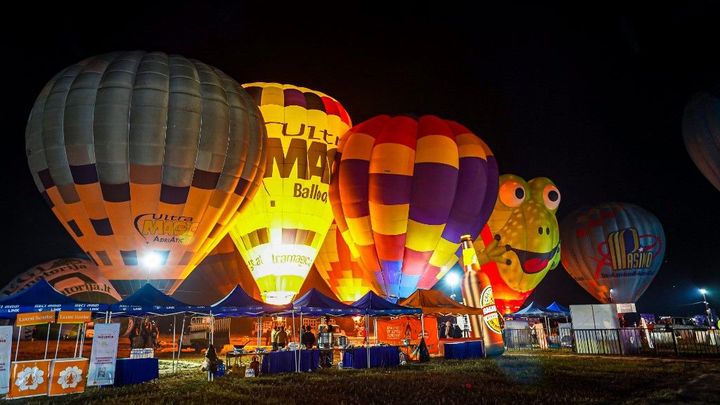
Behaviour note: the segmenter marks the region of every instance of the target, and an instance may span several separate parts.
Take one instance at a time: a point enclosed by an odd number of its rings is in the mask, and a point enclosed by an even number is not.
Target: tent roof
[[[418,314],[422,313],[422,310],[418,308],[411,308],[390,302],[374,293],[373,291],[370,291],[352,304],[352,306],[361,310],[365,314],[377,316],[388,315],[401,315]]]
[[[211,306],[213,315],[218,317],[229,316],[258,316],[277,313],[291,309],[291,305],[274,305],[265,303],[255,299],[248,295],[240,285],[236,285],[236,287],[222,299]]]
[[[343,303],[322,293],[316,289],[312,288],[301,297],[292,302],[292,309],[297,312],[304,314],[327,315],[337,316],[358,314],[362,311],[354,307]]]
[[[421,308],[423,314],[429,314],[448,315],[452,314],[465,315],[482,315],[482,308],[475,308],[463,305],[444,295],[441,291],[435,290],[416,290],[413,294],[399,303],[400,305],[418,308]]]
[[[76,301],[54,289],[45,279],[39,279],[37,282],[28,288],[0,300],[0,317],[5,318],[14,318],[17,313],[67,310],[84,311],[94,311],[98,312],[107,310],[107,304],[100,304],[84,303]]]
[[[553,303],[549,305],[546,309],[546,311],[551,312],[565,314],[570,314],[570,312],[569,308],[565,307],[558,303],[558,302],[554,301]]]
[[[538,305],[533,301],[527,306],[516,312],[510,315],[515,316],[545,316],[550,314]]]
[[[160,315],[165,315],[186,312],[190,312],[209,313],[209,308],[205,306],[193,306],[182,302],[165,294],[150,284],[148,283],[134,293],[117,303],[110,305],[110,310],[119,313],[125,313],[131,315],[143,315],[147,314]]]

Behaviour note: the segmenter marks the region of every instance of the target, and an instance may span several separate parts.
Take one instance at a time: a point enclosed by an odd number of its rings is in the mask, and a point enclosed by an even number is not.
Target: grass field
[[[673,402],[701,402],[718,403],[720,399],[720,363],[716,360],[692,360],[586,357],[567,355],[531,355],[511,354],[492,360],[447,361],[437,358],[426,364],[414,364],[392,369],[354,370],[325,369],[314,373],[290,374],[245,378],[235,375],[228,375],[209,383],[204,373],[197,370],[197,363],[185,362],[186,369],[175,374],[167,373],[168,361],[160,361],[163,374],[158,381],[135,386],[114,388],[90,388],[85,394],[56,398],[53,403],[120,403],[127,404],[188,403],[224,404],[229,403],[291,404],[295,403],[338,404],[408,403],[413,404],[498,402],[503,403],[552,403],[622,402],[626,403]],[[46,402],[45,398],[34,403]]]

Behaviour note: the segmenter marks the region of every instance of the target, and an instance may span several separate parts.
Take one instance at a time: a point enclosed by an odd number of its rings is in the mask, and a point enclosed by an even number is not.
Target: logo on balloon
[[[618,231],[609,233],[605,241],[599,244],[597,248],[598,252],[601,256],[599,262],[600,267],[608,266],[614,271],[643,270],[651,268],[655,254],[659,250],[660,246],[659,237],[649,234],[640,235],[636,228],[627,228]]]
[[[160,243],[181,244],[186,245],[192,242],[193,236],[198,227],[199,223],[193,221],[193,217],[161,214],[149,214],[140,214],[135,218],[134,223],[135,228],[147,243],[153,242]]]
[[[500,321],[495,303],[492,287],[488,285],[488,286],[484,288],[481,294],[481,306],[483,314],[483,320],[486,326],[492,331],[498,334],[502,333],[501,328]]]

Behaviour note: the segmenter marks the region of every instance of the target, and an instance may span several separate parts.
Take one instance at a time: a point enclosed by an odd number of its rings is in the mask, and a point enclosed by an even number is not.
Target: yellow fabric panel
[[[372,148],[376,139],[372,136],[360,133],[352,133],[343,145],[343,149],[342,160],[351,159],[356,159],[369,161],[373,152]]]
[[[269,105],[275,105],[284,106],[284,93],[281,87],[270,86],[264,87],[262,91],[261,96],[260,105],[264,107],[264,106]]]
[[[369,246],[374,244],[372,229],[369,216],[354,218],[345,218],[352,238],[358,246]]]
[[[457,168],[459,167],[458,154],[458,146],[452,139],[446,136],[436,135],[423,136],[417,140],[416,148],[415,163],[442,163]]]
[[[451,242],[441,237],[436,246],[432,256],[429,261],[429,264],[442,268],[446,264],[450,258],[456,257],[455,253],[460,245],[460,244]]]
[[[423,224],[409,219],[407,222],[407,236],[405,244],[407,248],[420,252],[425,252],[434,250],[437,245],[445,226],[444,224],[434,225]]]
[[[405,145],[390,143],[385,143],[374,146],[372,153],[369,173],[377,173],[403,175],[412,176],[414,169],[415,151]]]
[[[456,141],[458,145],[459,158],[468,157],[480,157],[487,160],[487,156],[491,154],[487,145],[476,136],[472,134],[461,134],[456,136]]]
[[[377,203],[369,202],[369,209],[372,226],[372,230],[380,234],[387,235],[398,235],[406,233],[408,229],[409,204],[386,205]]]

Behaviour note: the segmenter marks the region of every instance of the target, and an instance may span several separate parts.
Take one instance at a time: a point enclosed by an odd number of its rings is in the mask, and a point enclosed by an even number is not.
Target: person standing
[[[279,326],[275,326],[272,330],[271,335],[272,351],[276,351],[278,348],[278,343],[277,345],[278,340]]]
[[[277,347],[279,348],[283,348],[286,346],[288,337],[286,332],[283,326],[280,326],[280,330],[278,331],[277,338]]]
[[[272,331],[271,328],[269,328],[264,332],[265,342],[265,346],[270,346],[271,344]]]
[[[541,349],[548,349],[548,346],[547,337],[546,337],[543,323],[541,321],[537,322],[533,325],[533,329],[535,332],[538,343]]]
[[[451,339],[453,336],[453,329],[452,324],[450,321],[446,321],[445,326],[445,336],[447,339]]]

